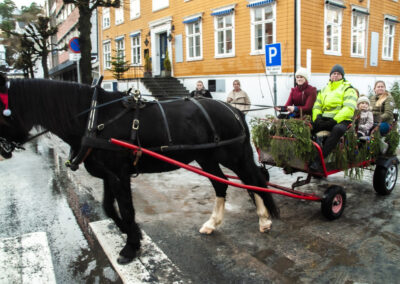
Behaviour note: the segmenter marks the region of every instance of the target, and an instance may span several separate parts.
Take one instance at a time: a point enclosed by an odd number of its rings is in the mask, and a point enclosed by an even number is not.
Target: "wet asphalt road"
[[[110,265],[101,250],[93,250],[81,230],[67,200],[67,194],[60,186],[59,181],[55,180],[54,166],[51,152],[35,145],[30,144],[24,152],[16,153],[14,158],[0,162],[0,238],[7,238],[35,232],[46,232],[48,239],[57,283],[120,283],[119,278]]]
[[[185,280],[196,283],[398,283],[400,276],[400,190],[398,184],[391,195],[384,197],[376,195],[372,187],[372,172],[365,171],[363,181],[354,181],[343,177],[342,172],[324,180],[314,180],[301,190],[322,194],[328,184],[339,184],[347,189],[347,205],[342,217],[332,222],[325,219],[320,213],[320,203],[274,196],[281,211],[281,218],[274,221],[271,232],[263,234],[258,232],[258,220],[254,207],[245,191],[241,189],[229,188],[224,222],[212,236],[205,236],[198,233],[199,228],[210,216],[214,200],[214,192],[207,179],[182,170],[168,173],[144,175],[132,179],[133,199],[139,224],[142,228],[182,272]],[[19,234],[33,230],[50,230],[50,241],[62,245],[53,251],[54,244],[50,244],[56,269],[57,280],[61,279],[60,283],[77,283],[103,281],[118,281],[112,272],[109,277],[104,271],[112,271],[107,264],[100,264],[94,254],[100,254],[94,249],[90,249],[93,240],[85,241],[86,232],[79,233],[78,224],[84,223],[78,215],[77,222],[63,198],[65,191],[60,192],[52,185],[60,183],[52,180],[51,169],[47,164],[50,155],[45,150],[37,154],[33,147],[8,162],[7,170],[0,164],[2,200],[0,204],[1,224],[0,237]],[[83,169],[73,174],[84,186],[79,189],[79,206],[86,203],[91,221],[99,217],[101,209],[100,203],[102,194],[101,181],[89,177]],[[301,174],[285,175],[278,169],[270,169],[271,182],[289,186]],[[9,179],[20,182],[24,176],[30,176],[24,189],[9,187]],[[14,199],[21,196],[21,202],[16,201],[15,205],[5,205],[4,196]],[[64,236],[66,226],[76,234],[67,240]],[[23,219],[28,211],[31,216],[27,219],[35,219],[32,226]],[[14,174],[8,170],[18,165],[22,169]],[[38,196],[47,201],[42,205],[35,204]],[[42,225],[38,220],[50,218],[50,224]],[[30,203],[34,205],[29,211],[25,205]],[[6,224],[4,219],[12,219],[11,224]],[[8,181],[4,187],[3,179]]]

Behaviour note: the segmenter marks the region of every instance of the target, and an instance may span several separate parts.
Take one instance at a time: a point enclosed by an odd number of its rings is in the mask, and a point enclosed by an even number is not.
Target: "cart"
[[[327,163],[322,154],[322,150],[320,144],[315,141],[311,141],[317,156],[321,160],[322,169],[318,172],[312,171],[309,166],[311,159],[305,161],[293,155],[292,158],[279,165],[283,170],[286,175],[295,172],[303,172],[307,174],[307,178],[298,177],[296,182],[292,184],[291,188],[286,187],[275,184],[269,181],[269,173],[267,168],[273,166],[278,166],[269,149],[263,149],[257,148],[261,168],[265,175],[267,180],[267,186],[294,193],[300,194],[296,188],[310,183],[312,177],[319,178],[325,178],[333,174],[340,172],[345,170],[336,167],[334,162]],[[393,190],[397,180],[399,159],[394,155],[380,155],[355,164],[349,164],[347,169],[355,168],[357,167],[371,169],[374,167],[373,182],[373,187],[377,194],[382,195],[389,195]],[[325,190],[324,195],[320,197],[322,214],[329,220],[333,220],[339,218],[342,214],[344,210],[346,202],[346,193],[344,187],[337,185],[331,185]],[[278,143],[287,142],[286,145],[296,141],[296,138],[292,138],[279,136],[270,137]],[[360,143],[368,143],[368,141],[363,141]],[[287,151],[291,151],[290,146]]]

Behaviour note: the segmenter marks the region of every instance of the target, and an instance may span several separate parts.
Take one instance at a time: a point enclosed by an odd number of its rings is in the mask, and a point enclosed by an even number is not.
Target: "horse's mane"
[[[70,132],[74,127],[74,116],[90,107],[90,100],[93,89],[88,85],[81,84],[70,82],[41,79],[15,79],[10,81],[9,97],[10,101],[10,107],[19,112],[28,113],[32,116],[27,118],[41,125],[46,125],[50,131],[57,129],[62,132],[66,131]],[[23,116],[22,113],[15,114]]]

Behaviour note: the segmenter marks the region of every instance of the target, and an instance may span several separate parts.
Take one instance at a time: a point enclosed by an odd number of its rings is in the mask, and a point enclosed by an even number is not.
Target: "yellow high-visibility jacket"
[[[327,117],[332,118],[338,123],[339,123],[345,120],[352,120],[357,104],[358,95],[355,90],[350,83],[342,79],[342,80],[333,82],[331,81],[318,93],[317,98],[314,104],[312,114],[312,118],[314,122],[319,114],[322,114],[323,117]]]

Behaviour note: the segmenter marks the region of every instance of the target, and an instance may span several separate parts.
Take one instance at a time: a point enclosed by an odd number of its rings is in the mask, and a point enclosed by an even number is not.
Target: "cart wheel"
[[[382,166],[377,165],[374,172],[373,181],[373,186],[376,192],[381,195],[388,195],[391,193],[395,186],[397,179],[398,171],[397,164],[393,164],[388,167],[387,168]]]
[[[262,173],[265,177],[266,178],[266,182],[269,182],[270,178],[269,171],[264,167],[266,166],[260,166],[260,169]]]
[[[344,210],[346,202],[346,195],[345,190],[341,186],[333,185],[329,186],[327,190],[325,191],[324,196],[322,199],[321,205],[321,209],[322,213],[327,219],[332,220],[338,219],[342,214]]]

